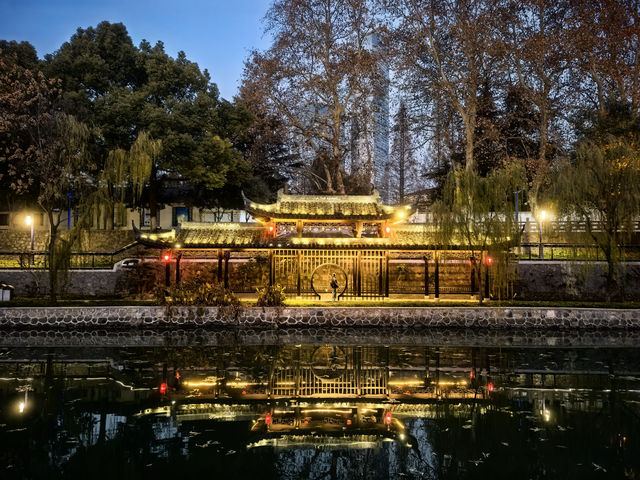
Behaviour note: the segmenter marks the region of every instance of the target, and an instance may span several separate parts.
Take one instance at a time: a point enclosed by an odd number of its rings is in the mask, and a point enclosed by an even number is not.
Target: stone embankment
[[[157,329],[222,327],[279,328],[336,328],[364,327],[403,328],[519,329],[640,329],[640,310],[632,309],[533,308],[527,307],[503,308],[499,307],[413,308],[376,307],[372,308],[325,308],[195,307],[130,306],[126,307],[74,307],[0,308],[0,329],[6,330],[23,329],[63,329],[67,330],[152,328]]]

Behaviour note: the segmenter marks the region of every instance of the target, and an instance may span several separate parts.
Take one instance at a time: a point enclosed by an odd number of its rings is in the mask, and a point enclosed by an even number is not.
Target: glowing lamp
[[[389,234],[391,230],[391,229],[388,225],[385,229],[386,233]]]
[[[163,395],[165,395],[167,391],[167,383],[165,382],[160,383],[159,392]]]
[[[487,257],[486,262],[488,266],[491,266],[493,261],[492,257]]]
[[[351,419],[348,419],[346,423],[347,425],[351,425],[352,423]]]
[[[170,260],[171,259],[169,254],[165,254],[163,257],[163,258],[165,262],[169,262]]]
[[[493,392],[494,390],[494,384],[491,382],[489,382],[487,386],[489,392]]]
[[[475,372],[471,371],[469,373],[469,378],[473,379],[474,377],[474,373]]]
[[[29,226],[32,224],[32,217],[29,215],[27,215],[25,221],[26,221],[26,225]]]
[[[385,416],[385,422],[386,424],[390,424],[391,422],[392,416],[391,412],[387,412]]]
[[[266,425],[270,425],[272,422],[272,418],[271,413],[266,413],[265,418],[265,423]]]

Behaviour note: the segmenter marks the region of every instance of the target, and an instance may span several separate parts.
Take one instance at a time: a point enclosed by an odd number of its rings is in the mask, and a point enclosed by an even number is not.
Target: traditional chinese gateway
[[[245,210],[258,222],[238,223],[216,223],[184,222],[178,229],[162,233],[147,233],[135,229],[137,238],[143,244],[170,252],[170,257],[216,261],[218,279],[235,291],[250,291],[246,282],[239,284],[233,270],[244,263],[260,260],[266,266],[265,283],[282,285],[290,296],[319,298],[328,293],[332,275],[337,275],[339,298],[378,298],[396,294],[430,296],[437,298],[442,294],[476,294],[489,289],[483,287],[474,272],[479,261],[486,258],[486,252],[478,251],[471,252],[466,246],[436,244],[430,223],[407,223],[414,211],[413,205],[383,205],[377,191],[370,195],[290,195],[279,190],[275,204],[260,204],[244,198]]]

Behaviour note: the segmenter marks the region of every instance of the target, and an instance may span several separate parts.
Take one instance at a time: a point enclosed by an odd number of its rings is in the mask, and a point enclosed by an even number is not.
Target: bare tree
[[[538,149],[530,157],[522,159],[526,168],[529,185],[529,201],[533,209],[537,208],[542,188],[549,183],[549,179],[552,136],[559,137],[558,118],[568,105],[565,101],[568,91],[567,73],[570,67],[570,57],[567,46],[569,42],[567,23],[570,15],[569,2],[564,0],[522,0],[511,4],[511,15],[504,31],[503,36],[505,43],[505,71],[513,77],[512,82],[520,95],[534,106]]]
[[[274,37],[272,46],[264,52],[254,51],[245,66],[244,83],[251,83],[269,102],[271,106],[286,122],[291,131],[299,140],[299,144],[316,158],[322,174],[312,176],[320,190],[327,193],[345,193],[343,165],[349,146],[346,129],[350,121],[359,115],[365,100],[374,88],[379,88],[378,54],[366,46],[366,40],[376,29],[371,3],[367,0],[275,0],[267,15],[267,27]]]
[[[602,116],[606,111],[607,103],[620,101],[631,103],[633,113],[637,115],[640,111],[640,0],[571,0],[572,8],[571,23],[571,41],[569,45],[576,63],[576,86],[584,96],[579,102],[588,109],[597,108]]]
[[[430,101],[435,98],[445,101],[458,115],[463,127],[464,161],[466,168],[471,169],[475,166],[474,155],[476,139],[478,112],[478,99],[483,82],[499,73],[496,65],[500,44],[498,40],[502,7],[499,0],[464,0],[436,1],[402,0],[398,2],[388,0],[386,4],[391,15],[394,34],[393,44],[397,47],[396,56],[399,61],[397,65],[404,80],[404,86],[425,101]],[[441,103],[439,110],[443,111]]]

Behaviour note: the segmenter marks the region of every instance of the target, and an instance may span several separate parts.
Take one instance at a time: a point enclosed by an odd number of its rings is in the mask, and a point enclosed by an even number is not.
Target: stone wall
[[[351,328],[358,327],[500,329],[640,329],[640,310],[611,309],[533,308],[520,307],[514,308],[487,307],[483,308],[391,308],[351,308],[331,307],[325,308],[187,307],[129,306],[125,307],[70,307],[0,308],[0,328],[9,329],[30,328],[83,329],[178,328],[239,326],[252,328],[327,327]]]
[[[605,296],[605,274],[607,266],[606,262],[591,262],[587,264],[567,261],[520,261],[518,267],[518,281],[516,286],[517,298],[529,300],[558,300],[563,299],[592,300],[602,300]],[[625,299],[640,301],[640,262],[628,262],[622,265],[622,288]]]
[[[112,252],[131,243],[135,240],[134,232],[130,229],[125,230],[89,230],[82,232],[79,244],[73,251],[94,252]],[[0,230],[0,250],[9,251],[19,251],[26,252],[30,250],[30,232],[28,229],[22,230],[6,229],[8,230]],[[44,231],[38,230],[34,236],[34,250],[39,251],[46,251],[49,236],[48,231]],[[60,235],[64,238],[68,232],[62,228]]]
[[[131,274],[126,270],[112,269],[108,270],[69,270],[68,281],[64,287],[64,291],[76,296],[117,296],[125,293],[127,289],[128,279]],[[43,296],[49,293],[49,285],[48,270],[32,270],[0,269],[0,282],[12,285],[16,296],[32,296],[36,295]]]

